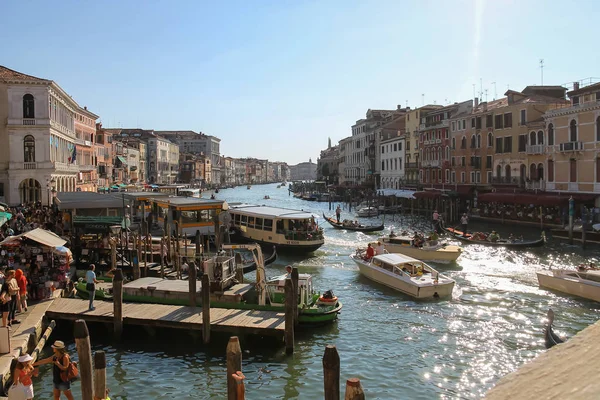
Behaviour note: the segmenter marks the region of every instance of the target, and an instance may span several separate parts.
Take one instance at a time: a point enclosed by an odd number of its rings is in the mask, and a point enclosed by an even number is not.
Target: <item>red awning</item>
[[[419,191],[414,193],[413,196],[417,199],[431,199],[440,197],[442,193],[441,191],[435,191],[431,190],[433,191]]]
[[[490,193],[483,193],[478,196],[478,201],[485,202],[492,202],[514,204],[544,206],[554,206],[567,205],[570,196],[562,195],[558,195],[547,193],[540,193],[536,194],[526,193],[503,193],[494,192]],[[581,194],[577,196],[573,195],[573,198],[577,201],[590,201],[590,197],[583,198]]]

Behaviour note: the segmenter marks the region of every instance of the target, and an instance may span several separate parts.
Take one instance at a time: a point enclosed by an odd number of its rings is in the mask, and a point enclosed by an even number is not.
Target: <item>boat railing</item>
[[[321,228],[315,230],[298,230],[294,231],[292,230],[284,231],[284,233],[286,240],[302,241],[306,241],[317,240],[323,239],[323,232]]]

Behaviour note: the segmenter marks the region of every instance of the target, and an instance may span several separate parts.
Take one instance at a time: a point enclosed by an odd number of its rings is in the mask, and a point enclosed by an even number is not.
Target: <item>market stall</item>
[[[22,269],[30,280],[32,284],[32,297],[40,299],[49,297],[55,289],[65,288],[69,280],[70,268],[73,258],[70,250],[63,246],[68,242],[52,232],[38,228],[21,234],[8,237],[0,243],[1,250],[0,255],[4,264],[13,269]]]

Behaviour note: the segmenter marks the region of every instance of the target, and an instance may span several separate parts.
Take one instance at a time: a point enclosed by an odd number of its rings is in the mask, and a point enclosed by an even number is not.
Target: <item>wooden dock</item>
[[[178,306],[169,305],[138,303],[123,303],[123,324],[192,330],[202,330],[203,315],[201,307]],[[231,309],[210,308],[210,323],[212,331],[266,335],[284,336],[285,312]],[[88,300],[65,298],[60,298],[55,300],[45,313],[50,318],[68,320],[82,319],[89,322],[113,323],[113,302],[95,301],[95,311],[88,311]]]

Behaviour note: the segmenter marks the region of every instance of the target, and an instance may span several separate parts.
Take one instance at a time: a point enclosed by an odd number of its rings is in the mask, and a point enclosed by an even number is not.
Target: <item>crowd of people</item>
[[[492,203],[483,203],[478,210],[480,216],[484,217],[504,219],[510,219],[526,221],[539,222],[541,216],[544,222],[559,225],[565,224],[568,217],[567,209],[558,206],[550,207],[542,207],[531,205],[507,204],[491,202]]]

